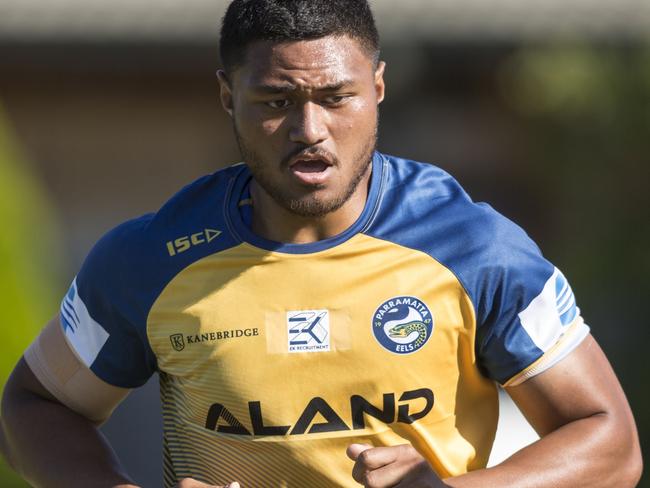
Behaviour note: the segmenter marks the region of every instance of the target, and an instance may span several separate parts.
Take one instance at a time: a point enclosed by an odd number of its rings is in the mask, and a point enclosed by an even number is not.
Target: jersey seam
[[[370,234],[364,233],[365,236],[385,242],[399,247],[405,249],[423,254],[437,263],[452,274],[459,284],[469,300],[472,307],[474,322],[474,342],[473,346],[475,359],[478,359],[478,355],[476,351],[476,343],[478,331],[477,309],[473,299],[467,288],[457,273],[434,256],[426,252],[416,248],[412,248],[392,241],[386,238],[374,236]]]
[[[413,251],[423,254],[427,256],[449,271],[456,279],[469,299],[473,309],[476,328],[478,332],[477,308],[475,303],[465,284],[458,274],[450,267],[431,254],[425,251],[398,243],[386,238],[373,235],[369,233],[363,233],[368,237],[376,239]]]
[[[231,219],[230,210],[229,206],[233,197],[233,190],[236,183],[242,172],[244,171],[245,165],[239,163],[241,166],[229,180],[222,208],[224,219],[226,226],[233,237],[241,243],[245,241],[239,233]]]
[[[556,355],[562,355],[567,342],[571,340],[574,335],[584,331],[587,326],[580,315],[570,324],[562,335],[551,348],[530,364],[511,377],[501,385],[505,387],[518,385],[535,376],[545,371],[555,364]],[[566,354],[570,353],[574,349],[583,341],[587,334],[585,334],[585,337],[581,338]],[[547,365],[550,361],[551,365]]]
[[[381,177],[379,181],[378,196],[373,209],[371,213],[368,217],[366,224],[360,229],[358,233],[365,235],[365,231],[373,224],[378,214],[385,195],[384,187],[388,176],[388,162],[383,154],[379,153],[382,160],[381,173],[382,171]]]
[[[153,354],[156,365],[156,371],[160,372],[158,365],[158,356],[152,345],[149,333],[149,317],[156,304],[165,291],[174,280],[178,276],[183,272],[197,263],[203,260],[214,256],[224,252],[246,244],[245,242],[240,241],[231,246],[229,246],[219,250],[205,255],[178,270],[165,284],[160,290],[152,301],[148,308],[145,319],[145,332],[148,345]]]

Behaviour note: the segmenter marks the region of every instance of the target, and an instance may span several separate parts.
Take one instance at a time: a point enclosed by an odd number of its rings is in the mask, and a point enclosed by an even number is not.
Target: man
[[[616,378],[581,318],[565,276],[543,258],[523,231],[485,205],[473,203],[450,176],[435,167],[375,153],[379,103],[384,99],[383,63],[378,61],[378,35],[366,0],[234,0],[224,18],[221,41],[224,70],[219,72],[222,104],[232,118],[244,163],[191,183],[155,214],[130,221],[111,231],[94,247],[63,301],[59,317],[49,324],[16,368],[3,401],[4,450],[11,463],[35,486],[134,486],[96,429],[131,388],[139,387],[157,370],[160,375],[164,428],[164,485],[190,487],[220,486],[235,481],[244,486],[428,486],[439,487],[634,486],[640,475],[640,453],[633,418]],[[485,470],[498,416],[495,381],[502,383],[543,438],[499,465]]]

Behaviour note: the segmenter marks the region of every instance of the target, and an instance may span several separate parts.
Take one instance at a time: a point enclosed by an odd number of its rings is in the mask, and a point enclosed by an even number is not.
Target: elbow
[[[627,410],[627,415],[618,418],[618,422],[612,422],[607,436],[610,444],[609,455],[612,482],[615,482],[618,487],[628,487],[633,488],[637,486],[642,475],[643,467],[643,461],[640,443],[635,423],[632,416],[631,411]]]
[[[623,461],[624,466],[621,474],[626,484],[620,486],[624,486],[637,487],[643,472],[643,463],[642,452],[638,433],[631,409],[628,408],[626,418],[627,422],[628,432],[626,445],[627,449],[622,450],[626,452],[626,457]]]
[[[640,447],[637,441],[631,450],[632,451],[620,468],[620,486],[636,487],[640,480],[643,470],[643,462]]]

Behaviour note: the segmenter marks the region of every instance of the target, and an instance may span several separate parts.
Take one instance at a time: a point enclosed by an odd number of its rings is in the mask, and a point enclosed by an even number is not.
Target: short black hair
[[[262,40],[282,42],[317,39],[331,35],[340,36],[346,35],[358,41],[363,48],[376,64],[379,58],[379,37],[374,18],[367,0],[232,0],[223,18],[219,50],[225,71],[232,71],[244,62],[247,47],[253,42]]]

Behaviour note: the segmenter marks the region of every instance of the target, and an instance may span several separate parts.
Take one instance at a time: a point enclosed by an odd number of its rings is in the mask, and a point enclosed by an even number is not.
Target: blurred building
[[[404,0],[397,5],[389,0],[371,0],[384,38],[389,42],[415,39],[445,41],[473,40],[486,41],[520,41],[524,39],[546,39],[550,36],[563,35],[633,40],[647,39],[647,29],[650,22],[650,7],[645,0],[620,0],[613,2],[602,0],[547,0],[543,2],[522,2],[514,0]],[[122,42],[127,39],[151,42],[205,42],[212,44],[218,33],[219,21],[228,2],[224,0],[187,0],[182,3],[169,0],[119,0],[109,3],[98,0],[58,0],[47,2],[36,0],[2,0],[1,4],[0,35],[5,39],[30,41],[60,39]]]
[[[586,0],[530,2],[499,0],[374,0],[387,68],[387,99],[382,106],[380,148],[389,153],[434,162],[454,174],[475,198],[487,201],[522,225],[572,281],[586,317],[612,359],[633,402],[644,438],[648,435],[647,396],[638,390],[648,375],[633,359],[647,320],[641,311],[643,291],[633,274],[614,281],[599,265],[602,254],[585,261],[584,246],[601,246],[600,235],[626,235],[612,223],[609,232],[599,234],[600,213],[575,198],[575,191],[600,195],[612,183],[594,179],[591,189],[578,179],[594,165],[591,153],[566,174],[560,138],[540,139],[539,132],[563,127],[552,118],[534,117],[517,105],[512,72],[530,62],[520,53],[557,45],[560,52],[610,53],[623,68],[643,57],[650,40],[650,3],[646,0]],[[229,121],[219,106],[216,78],[219,24],[227,2],[220,0],[117,0],[110,2],[95,0],[0,0],[0,97],[37,174],[45,183],[60,214],[70,268],[66,277],[70,281],[93,243],[108,229],[126,219],[155,209],[182,185],[239,159]],[[151,383],[142,391],[136,392],[105,428],[138,480],[148,486],[160,486],[160,420],[156,415],[156,385]],[[641,173],[647,175],[647,155],[640,135],[637,149],[622,156],[615,145],[611,156],[602,151],[603,167],[618,165],[626,171],[614,173],[621,189],[603,200],[611,209],[621,195],[635,193]],[[648,232],[647,222],[633,242],[620,242],[641,252]],[[564,68],[570,81],[585,57],[567,58]],[[525,106],[543,97],[533,82],[529,91],[522,90]],[[640,104],[650,89],[650,67],[647,85],[639,84]],[[553,74],[556,64],[537,63],[543,74]],[[612,322],[632,329],[623,335],[609,327]],[[557,165],[544,169],[539,163],[541,154]],[[639,262],[637,273],[650,272],[647,259]],[[649,204],[647,196],[640,196],[635,208]],[[568,121],[565,131],[580,140]],[[548,156],[538,149],[554,145]],[[568,98],[587,89],[581,85]],[[579,222],[591,225],[577,231]],[[616,117],[607,123],[620,124]]]
[[[214,72],[218,64],[216,40],[226,2],[211,0],[166,1],[136,0],[109,2],[97,0],[0,0],[0,94],[25,145],[57,198],[65,220],[74,265],[104,228],[135,213],[148,211],[177,188],[179,184],[238,158],[228,122],[218,105]],[[397,9],[391,0],[374,0],[374,6],[383,39],[384,55],[388,60],[389,95],[384,107],[382,148],[455,166],[456,173],[479,162],[483,172],[487,165],[502,173],[509,164],[516,164],[517,122],[495,96],[498,91],[496,73],[501,61],[522,45],[575,39],[633,45],[649,38],[650,3],[644,0],[588,0],[528,2],[513,0],[404,0]],[[406,134],[396,128],[410,127]],[[463,142],[471,134],[471,145]]]

